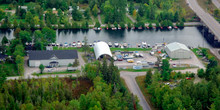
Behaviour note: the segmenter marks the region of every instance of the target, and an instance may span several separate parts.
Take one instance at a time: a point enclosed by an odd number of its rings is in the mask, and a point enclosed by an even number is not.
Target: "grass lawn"
[[[194,49],[191,49],[195,55],[199,58],[202,58],[203,56],[198,54],[198,53],[196,52],[201,50],[197,48],[192,48]]]
[[[58,74],[56,75],[63,74],[76,74],[80,73],[80,70],[75,70],[77,71],[67,71],[57,72],[45,73],[39,74],[41,73],[36,73],[32,74],[37,76],[38,74],[39,76],[44,75],[54,75]]]
[[[124,71],[135,72],[146,72],[150,69],[142,69],[136,70],[131,68],[129,69],[120,69],[120,71]]]
[[[133,23],[130,18],[129,19],[126,15],[126,23],[124,24],[129,24],[127,23],[133,24]]]
[[[8,9],[9,5],[10,4],[0,4],[0,9],[4,9],[2,10]]]
[[[9,76],[19,76],[19,75],[16,68],[16,64],[9,63],[5,62],[7,63],[3,64],[6,68],[7,72],[6,75]]]
[[[156,110],[156,108],[154,108],[153,103],[152,104],[150,100],[151,96],[152,95],[148,94],[146,87],[145,89],[144,79],[145,81],[145,76],[138,76],[137,78],[136,76],[136,81],[139,86],[139,87],[141,90],[145,98],[145,99],[150,106],[152,110]]]
[[[170,68],[173,70],[182,70],[195,68],[197,67],[176,67],[174,68]]]

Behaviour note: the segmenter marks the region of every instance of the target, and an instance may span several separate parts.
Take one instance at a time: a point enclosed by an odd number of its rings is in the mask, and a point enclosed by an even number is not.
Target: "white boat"
[[[126,43],[124,43],[123,46],[126,47],[129,45]]]
[[[114,43],[115,47],[118,47],[119,45],[120,44],[116,42]]]
[[[152,46],[149,44],[147,44],[147,47],[150,48]]]
[[[112,47],[112,43],[110,42],[108,42],[109,47]]]
[[[113,27],[112,30],[117,30],[117,28],[115,27]]]
[[[92,47],[94,45],[91,43],[89,43],[89,46]]]
[[[76,42],[73,42],[72,46],[75,47],[76,46]]]
[[[168,29],[171,30],[173,28],[170,26],[168,26]]]

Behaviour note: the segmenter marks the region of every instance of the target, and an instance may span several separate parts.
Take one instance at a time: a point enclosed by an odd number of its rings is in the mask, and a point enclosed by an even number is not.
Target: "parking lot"
[[[145,68],[151,68],[155,66],[150,63],[154,63],[157,62],[157,57],[155,56],[160,56],[160,54],[154,55],[150,55],[150,51],[140,51],[137,53],[143,54],[143,57],[134,57],[133,60],[134,62],[133,63],[129,63],[127,60],[119,61],[115,61],[115,65],[119,67],[120,68],[126,69],[127,68],[131,68],[136,65],[140,65],[139,62],[147,62],[148,64],[149,65]],[[174,68],[177,67],[186,67],[201,68],[205,68],[204,64],[199,60],[193,52],[191,52],[191,58],[189,59],[181,59],[171,60],[169,61],[171,65],[171,68],[174,67]],[[175,67],[173,66],[174,65],[175,65]]]

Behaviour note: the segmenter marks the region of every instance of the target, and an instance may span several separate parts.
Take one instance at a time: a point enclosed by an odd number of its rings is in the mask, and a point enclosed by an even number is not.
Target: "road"
[[[206,12],[198,5],[197,0],[186,0],[186,1],[189,5],[192,10],[194,11],[204,24],[206,24],[206,25],[213,33],[220,41],[220,30],[219,32],[220,28],[220,25],[210,14]]]
[[[130,91],[131,92],[139,98],[139,104],[142,106],[143,110],[151,110],[150,106],[149,105],[145,99],[143,94],[140,89],[135,79],[135,77],[140,76],[142,76],[146,74],[146,72],[128,72],[122,71],[121,73],[120,71],[120,76],[124,79],[127,86]]]
[[[220,9],[220,1],[216,0],[212,0],[213,4],[219,9]]]

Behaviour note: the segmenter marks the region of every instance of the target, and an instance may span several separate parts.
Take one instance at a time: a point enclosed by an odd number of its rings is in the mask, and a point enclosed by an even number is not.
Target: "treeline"
[[[169,69],[169,63],[165,60],[163,60],[163,64],[161,73],[157,72],[155,72],[153,76],[151,71],[148,71],[146,77],[145,81],[148,92],[148,93],[152,95],[151,100],[156,108],[167,110],[181,109],[200,110],[205,110],[209,109],[214,110],[218,110],[220,107],[220,73],[220,68],[218,65],[218,63],[212,56],[208,55],[210,59],[209,58],[210,62],[207,66],[207,70],[199,69],[198,72],[198,76],[206,79],[206,82],[205,80],[201,82],[195,83],[194,84],[193,80],[188,80],[183,77],[181,73],[179,73],[171,72],[171,69]],[[176,84],[176,86],[171,87],[171,89],[169,85],[165,85],[161,82],[166,81],[175,80],[177,79],[181,80],[180,83]],[[185,74],[186,77],[194,77],[194,74]],[[204,52],[206,52],[205,49]]]
[[[134,96],[130,94],[122,82],[121,83],[118,67],[117,68],[114,64],[113,58],[109,64],[108,64],[105,58],[104,57],[102,64],[99,62],[97,62],[86,64],[83,70],[86,76],[90,79],[92,79],[96,80],[98,78],[96,77],[103,79],[104,82],[108,84],[108,87],[110,91],[111,91],[110,96],[114,100],[110,101],[112,103],[106,105],[111,105],[113,104],[116,108],[114,109],[127,109],[131,110],[136,109],[141,109],[140,105],[139,105],[137,100]],[[108,108],[104,108],[102,109],[106,109]],[[106,100],[107,102],[109,101],[107,100]],[[101,92],[100,94],[102,94]]]

